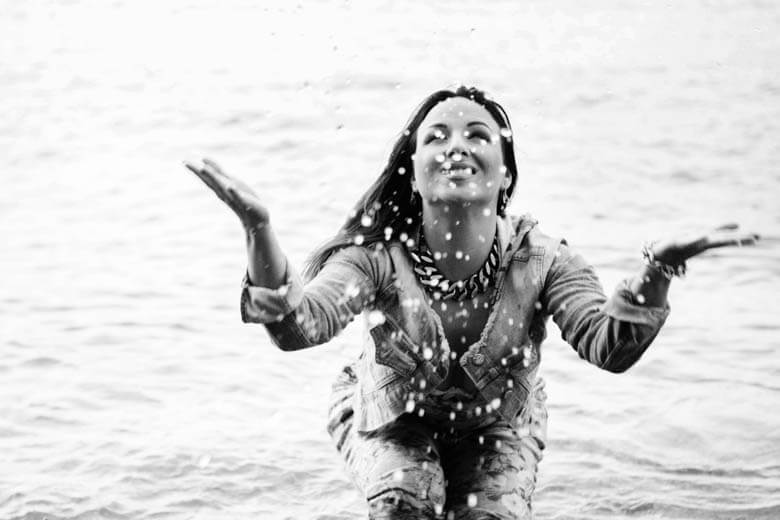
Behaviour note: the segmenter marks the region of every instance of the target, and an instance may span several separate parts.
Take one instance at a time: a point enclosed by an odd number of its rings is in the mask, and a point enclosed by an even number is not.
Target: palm
[[[253,190],[245,183],[226,174],[215,162],[208,159],[203,159],[203,165],[200,166],[185,162],[185,166],[199,177],[240,219],[244,227],[248,230],[267,223],[269,219],[269,213]]]
[[[707,250],[722,247],[752,245],[756,243],[759,238],[758,234],[741,232],[737,224],[725,224],[705,234],[687,238],[662,241],[653,245],[654,256],[660,262],[671,265],[678,265],[695,256]]]

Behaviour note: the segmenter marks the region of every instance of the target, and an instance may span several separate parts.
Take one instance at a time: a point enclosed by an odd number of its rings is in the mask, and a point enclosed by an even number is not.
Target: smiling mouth
[[[466,178],[470,177],[476,173],[475,169],[469,166],[461,166],[453,168],[451,164],[445,163],[441,171],[442,174],[449,178]]]

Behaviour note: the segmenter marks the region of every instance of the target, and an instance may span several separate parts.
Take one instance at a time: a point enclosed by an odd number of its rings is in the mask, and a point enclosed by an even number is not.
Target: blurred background
[[[607,291],[640,268],[642,242],[733,221],[765,237],[758,247],[714,251],[690,262],[688,278],[672,282],[670,320],[642,360],[628,374],[611,375],[581,361],[552,325],[541,363],[550,399],[549,445],[541,466],[535,504],[538,519],[744,519],[780,517],[780,340],[776,304],[780,283],[780,4],[769,1],[640,1],[556,2],[264,1],[0,1],[0,146],[3,158],[0,225],[0,519],[186,518],[359,519],[367,514],[324,430],[327,396],[338,369],[359,353],[360,323],[327,345],[293,354],[276,351],[262,327],[239,322],[239,284],[245,268],[244,238],[238,220],[180,162],[208,156],[263,194],[282,244],[294,265],[337,229],[354,203],[377,175],[412,109],[431,91],[461,82],[485,88],[505,107],[513,123],[520,175],[511,211],[533,213],[546,233],[563,236],[597,268]]]

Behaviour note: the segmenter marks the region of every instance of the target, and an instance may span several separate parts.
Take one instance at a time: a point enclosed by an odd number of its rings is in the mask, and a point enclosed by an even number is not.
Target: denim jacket
[[[358,383],[354,405],[356,426],[359,431],[372,431],[396,419],[444,381],[450,371],[450,350],[439,316],[435,313],[414,273],[408,253],[400,241],[342,248],[330,257],[315,278],[304,286],[296,272],[288,267],[284,284],[276,289],[257,287],[244,282],[241,299],[242,321],[264,323],[274,343],[284,350],[296,350],[327,342],[362,312],[366,324],[362,352],[356,364]],[[571,252],[565,241],[542,234],[530,216],[498,220],[499,245],[503,253],[491,301],[493,305],[480,339],[461,355],[458,361],[492,412],[511,422],[523,410],[536,377],[548,319],[551,315],[565,339],[582,358],[608,371],[622,372],[635,363],[652,342],[669,313],[669,307],[648,307],[636,302],[625,279],[608,300],[592,268],[579,255]]]

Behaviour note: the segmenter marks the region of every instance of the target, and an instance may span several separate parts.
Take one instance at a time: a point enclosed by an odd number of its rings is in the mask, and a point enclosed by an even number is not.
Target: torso
[[[432,306],[435,312],[439,315],[452,353],[456,354],[456,358],[451,360],[449,376],[439,388],[443,389],[453,386],[457,386],[469,392],[475,391],[474,385],[461,368],[459,361],[461,354],[467,350],[469,346],[475,343],[479,340],[487,322],[491,309],[488,304],[489,294],[480,294],[474,298],[461,302],[455,301],[439,302],[433,302]]]

